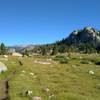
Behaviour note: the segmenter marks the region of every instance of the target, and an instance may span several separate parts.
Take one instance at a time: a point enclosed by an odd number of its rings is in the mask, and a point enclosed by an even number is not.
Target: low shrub
[[[91,62],[87,60],[83,60],[81,61],[80,62],[80,63],[85,64],[91,64]]]
[[[94,63],[97,65],[100,65],[100,61],[98,61]]]
[[[69,60],[70,59],[65,56],[60,55],[62,56],[57,56],[53,58],[53,60],[58,61],[62,64],[68,63]]]

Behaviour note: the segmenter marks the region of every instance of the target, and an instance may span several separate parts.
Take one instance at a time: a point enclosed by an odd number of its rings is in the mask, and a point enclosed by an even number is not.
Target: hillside
[[[72,32],[69,36],[70,37],[68,37],[62,41],[67,44],[70,43],[70,45],[75,44],[88,43],[92,45],[93,47],[98,48],[100,47],[100,31],[97,30],[91,27],[85,27],[84,29],[80,30],[76,30]]]
[[[45,55],[43,54],[47,55],[45,54],[51,55],[54,49],[54,48],[57,49],[56,52],[60,53],[71,52],[89,53],[97,53],[95,52],[99,53],[100,51],[100,31],[95,29],[91,27],[85,27],[85,28],[78,30],[74,30],[76,31],[71,32],[69,36],[64,38],[64,39],[61,40],[51,44],[37,45],[30,45],[22,46],[24,45],[20,46],[13,46],[8,48],[12,48],[14,49],[18,52],[23,53],[27,50],[28,53],[32,55],[32,54],[37,53],[35,54],[40,54]],[[54,47],[56,46],[56,48]]]
[[[54,43],[40,46],[34,48],[34,50],[32,50],[33,52],[43,54],[52,54],[52,53],[55,49],[56,53],[55,54],[59,53],[72,52],[88,53],[99,53],[100,51],[100,31],[97,30],[91,27],[85,27],[85,28],[78,30],[74,30],[76,31],[71,32],[69,36],[61,40]]]

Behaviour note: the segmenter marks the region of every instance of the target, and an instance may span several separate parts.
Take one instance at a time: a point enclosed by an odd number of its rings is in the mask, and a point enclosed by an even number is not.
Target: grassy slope
[[[9,61],[7,61],[3,62],[7,64],[9,68],[9,72],[3,74],[0,77],[4,78],[7,75],[16,67],[17,67],[17,72],[16,74],[9,82],[10,87],[9,92],[10,100],[29,100],[29,97],[27,97],[23,95],[26,90],[31,90],[33,91],[32,96],[40,96],[44,100],[100,100],[100,86],[98,89],[97,84],[100,84],[100,67],[97,67],[94,63],[90,64],[84,64],[80,63],[80,55],[74,55],[70,57],[72,58],[71,59],[68,64],[61,64],[52,62],[52,64],[51,65],[47,65],[37,64],[33,62],[36,60],[44,60],[47,58],[45,57],[41,57],[27,58],[23,58],[22,61],[24,65],[22,66],[19,65],[17,60],[13,58],[10,58]],[[94,59],[100,60],[100,57],[93,57],[85,55],[82,55],[83,58],[89,59],[93,58]],[[88,71],[92,69],[95,73],[95,75],[89,75]],[[48,95],[48,93],[44,91],[45,88],[49,88],[50,90]],[[49,93],[55,95],[50,99],[48,97]],[[34,73],[34,76],[30,75],[30,73]],[[22,71],[24,70],[25,72],[23,73]]]

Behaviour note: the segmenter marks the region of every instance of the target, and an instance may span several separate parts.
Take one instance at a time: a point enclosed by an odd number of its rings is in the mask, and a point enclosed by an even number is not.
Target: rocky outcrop
[[[73,31],[69,36],[70,37],[66,38],[67,41],[73,44],[87,43],[91,44],[92,46],[96,48],[100,46],[100,32],[91,27],[85,27],[84,29],[80,30]]]

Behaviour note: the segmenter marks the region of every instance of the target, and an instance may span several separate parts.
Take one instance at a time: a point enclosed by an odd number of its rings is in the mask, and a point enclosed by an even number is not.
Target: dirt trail
[[[8,77],[3,80],[0,81],[0,87],[1,85],[0,89],[0,93],[2,93],[0,96],[0,100],[9,100],[9,93],[8,95],[9,91],[9,81],[13,76],[14,78],[15,73],[16,75],[16,70],[12,72]]]
[[[10,79],[14,77],[16,75],[17,69],[18,68],[14,69],[14,71],[10,73],[11,74],[7,76],[4,80],[0,80],[0,94],[1,92],[0,96],[0,100],[10,100],[9,93],[9,83]],[[22,65],[21,63],[20,65],[21,60],[19,63],[19,65],[23,66]]]
[[[0,89],[1,95],[0,96],[0,100],[9,100],[8,93],[9,85],[8,84],[8,80],[6,79],[7,80],[2,80],[0,83],[1,88]]]

